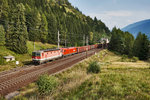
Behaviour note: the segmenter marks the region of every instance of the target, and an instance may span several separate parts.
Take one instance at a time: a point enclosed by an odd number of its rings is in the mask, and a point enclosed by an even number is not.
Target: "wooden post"
[[[88,48],[86,48],[86,57],[87,59]]]

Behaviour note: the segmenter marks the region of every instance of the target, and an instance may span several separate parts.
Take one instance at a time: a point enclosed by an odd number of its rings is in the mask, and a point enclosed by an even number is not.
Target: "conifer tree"
[[[5,29],[6,23],[8,20],[8,14],[9,10],[8,1],[6,0],[0,0],[0,22],[4,27]]]
[[[138,57],[139,55],[142,44],[142,36],[141,31],[137,36],[134,42],[133,49],[133,55]]]
[[[143,38],[141,52],[139,54],[139,58],[143,60],[147,60],[149,55],[149,42],[148,37],[144,34],[143,33]]]
[[[112,35],[109,45],[109,50],[111,50],[115,51],[116,50],[115,47],[116,49],[117,39],[117,30],[115,26],[112,30],[111,35],[112,33]]]
[[[47,20],[44,14],[42,14],[41,19],[40,33],[41,37],[40,35],[41,39],[41,42],[46,43],[47,41],[48,29],[48,25]]]
[[[29,18],[28,21],[27,25],[28,23],[29,36],[29,40],[32,41],[41,41],[41,36],[40,38],[41,34],[40,36],[41,29],[40,31],[41,19],[41,15],[37,9],[33,9],[35,10],[31,10],[30,14],[28,14]]]
[[[124,35],[125,41],[125,46],[124,53],[130,56],[132,56],[132,51],[134,40],[134,39],[133,35],[128,32],[125,32],[125,37]]]
[[[122,54],[124,53],[125,43],[124,45],[125,39],[123,33],[119,28],[116,32],[116,41],[115,39],[116,42],[115,47],[115,51],[116,51]]]
[[[139,57],[139,59],[144,60],[148,59],[149,51],[149,42],[148,38],[145,34],[139,33],[134,43],[133,50],[134,57],[135,56]]]
[[[2,25],[0,25],[0,46],[6,45],[5,44],[5,31]]]
[[[18,4],[14,11],[13,10],[11,14],[13,14],[9,16],[11,16],[10,18],[10,22],[8,26],[6,37],[7,41],[6,39],[6,44],[9,49],[21,54],[27,53],[27,48],[26,44],[28,37],[27,28],[25,22],[26,22],[25,15],[24,13],[25,9],[24,5],[21,3],[22,4]]]
[[[57,22],[56,18],[52,12],[51,15],[50,13],[47,19],[48,19],[48,34],[47,39],[48,43],[52,43],[56,44],[57,40],[57,30],[58,32],[57,27]]]

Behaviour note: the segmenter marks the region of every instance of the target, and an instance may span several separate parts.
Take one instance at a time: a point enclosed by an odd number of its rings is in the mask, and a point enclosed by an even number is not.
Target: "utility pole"
[[[66,46],[67,42],[66,44],[67,40],[65,38],[65,47],[68,47]]]
[[[86,59],[88,55],[88,48],[86,48]]]
[[[85,33],[83,36],[83,47],[85,44]]]
[[[58,48],[59,50],[60,41],[60,37],[59,39],[60,35],[58,30]]]
[[[34,52],[35,50],[35,40],[33,44],[34,44]]]
[[[102,43],[102,49],[104,49],[103,42]]]
[[[88,45],[88,35],[86,38],[86,45]]]

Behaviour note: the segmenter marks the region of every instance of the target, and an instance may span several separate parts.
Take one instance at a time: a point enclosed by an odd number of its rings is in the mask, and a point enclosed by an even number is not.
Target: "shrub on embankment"
[[[87,69],[87,72],[90,73],[99,73],[101,71],[100,68],[100,64],[99,66],[98,62],[94,61],[90,63]]]
[[[43,96],[43,95],[47,95],[51,93],[55,88],[58,84],[58,79],[57,81],[56,77],[53,76],[43,75],[41,76],[40,77],[37,81],[36,84],[37,82],[38,90],[39,94]]]

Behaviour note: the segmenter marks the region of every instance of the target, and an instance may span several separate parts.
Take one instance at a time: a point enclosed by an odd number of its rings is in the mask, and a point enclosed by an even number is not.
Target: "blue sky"
[[[111,29],[115,26],[119,28],[122,28],[126,26],[135,22],[147,19],[150,19],[150,0],[69,0],[69,1],[73,6],[78,7],[80,11],[82,11],[85,15],[90,16],[93,18],[96,16],[97,18],[101,20]]]

